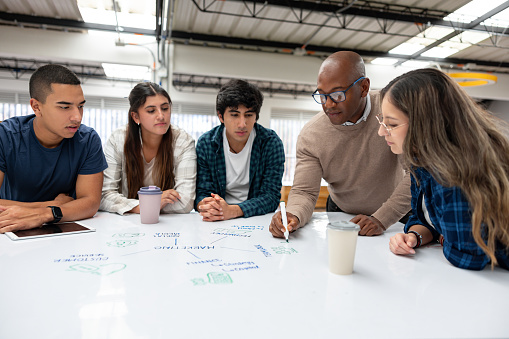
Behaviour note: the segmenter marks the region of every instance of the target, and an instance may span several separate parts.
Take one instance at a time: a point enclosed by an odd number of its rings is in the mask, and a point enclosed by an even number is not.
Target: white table
[[[424,247],[413,257],[396,256],[388,250],[389,237],[401,229],[401,224],[395,225],[380,237],[359,237],[353,276],[337,276],[328,272],[326,235],[327,213],[317,213],[306,227],[291,235],[289,243],[273,238],[267,230],[271,215],[212,223],[202,222],[198,214],[161,216],[159,225],[141,225],[138,215],[122,216],[106,213],[82,222],[95,228],[98,232],[41,239],[13,241],[0,234],[0,338],[123,338],[328,338],[509,338],[509,272],[499,269],[476,272],[455,268],[445,260],[440,246]],[[348,220],[350,216],[336,212],[331,218]]]

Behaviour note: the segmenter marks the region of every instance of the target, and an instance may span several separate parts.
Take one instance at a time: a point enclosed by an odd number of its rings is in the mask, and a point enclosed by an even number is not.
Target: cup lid
[[[336,230],[353,231],[358,231],[360,230],[360,226],[350,221],[340,220],[342,221],[338,221],[330,222],[327,226],[328,228]]]
[[[147,187],[141,187],[139,191],[138,190],[138,194],[148,194],[150,195],[161,194],[162,192],[160,188],[156,186],[149,186]]]

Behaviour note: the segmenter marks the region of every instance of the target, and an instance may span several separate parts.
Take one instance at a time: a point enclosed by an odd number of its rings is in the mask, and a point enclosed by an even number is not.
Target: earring
[[[138,122],[137,125],[140,126],[140,122]]]

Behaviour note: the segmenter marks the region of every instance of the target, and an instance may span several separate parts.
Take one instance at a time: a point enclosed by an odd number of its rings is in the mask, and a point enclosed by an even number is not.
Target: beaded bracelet
[[[413,230],[410,230],[406,233],[408,234],[412,233],[416,235],[417,241],[416,247],[415,245],[414,248],[419,248],[421,246],[422,242],[422,235],[421,235],[417,232]]]

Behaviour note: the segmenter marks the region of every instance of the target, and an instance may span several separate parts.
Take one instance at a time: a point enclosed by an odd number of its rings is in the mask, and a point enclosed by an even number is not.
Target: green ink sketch
[[[113,234],[112,237],[116,237],[127,238],[141,237],[145,236],[145,233],[115,233],[117,234]]]
[[[212,272],[207,274],[209,282],[209,283],[214,284],[232,284],[233,282],[229,274],[222,272]]]
[[[192,281],[192,282],[194,286],[206,285],[207,283],[204,279],[200,278],[195,278],[190,280]]]
[[[130,246],[135,245],[138,243],[138,240],[114,240],[116,241],[108,242],[107,241],[107,245],[111,247],[126,247]]]
[[[116,273],[125,269],[127,265],[120,263],[115,263],[113,264],[109,264],[101,265],[97,266],[88,264],[76,264],[69,267],[68,271],[73,271],[92,274],[96,275],[105,276],[110,275]]]
[[[272,250],[277,254],[288,254],[299,253],[293,248],[288,248],[284,246],[280,246],[278,247],[272,247]]]

